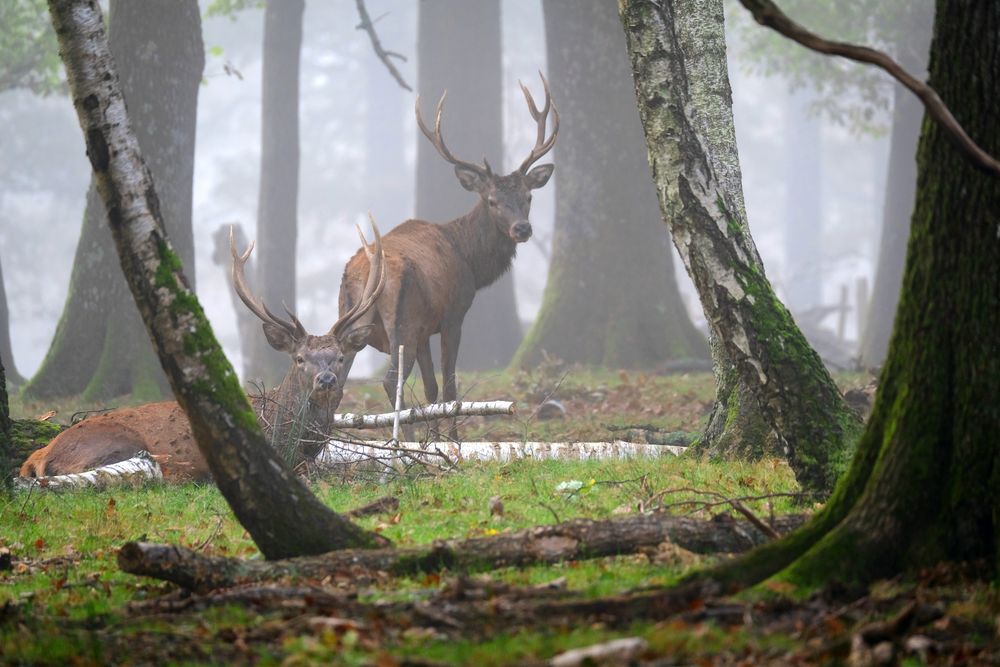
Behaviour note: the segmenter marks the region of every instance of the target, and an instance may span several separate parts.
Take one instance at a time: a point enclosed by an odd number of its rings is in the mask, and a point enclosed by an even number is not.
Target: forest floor
[[[22,492],[0,502],[0,664],[170,664],[515,665],[545,664],[560,652],[620,638],[637,638],[635,664],[894,664],[1000,664],[1000,594],[978,580],[974,567],[941,567],[910,579],[879,582],[866,590],[832,590],[792,603],[781,589],[731,598],[714,595],[689,599],[677,612],[619,622],[596,611],[583,617],[519,617],[509,611],[532,601],[586,599],[661,588],[723,556],[700,556],[669,544],[630,555],[459,575],[446,571],[406,577],[350,570],[316,581],[283,581],[273,586],[247,585],[203,595],[189,594],[173,585],[122,573],[116,565],[116,549],[130,539],[181,544],[207,555],[259,558],[259,553],[213,485],[153,486],[58,493]],[[367,480],[363,473],[310,480],[313,491],[336,511],[346,511],[387,495],[399,499],[398,508],[357,521],[405,547],[440,539],[488,536],[580,517],[602,519],[656,510],[703,518],[733,513],[728,505],[706,506],[707,492],[731,498],[795,492],[791,472],[783,462],[720,463],[667,455],[655,460],[557,461],[465,464],[447,476]],[[471,419],[461,426],[464,439],[560,441],[630,439],[632,434],[696,433],[711,406],[712,380],[708,374],[665,376],[541,367],[533,373],[464,376],[467,399],[515,399],[521,407],[515,420]],[[381,411],[386,403],[379,382],[353,384],[343,410]],[[782,495],[744,502],[759,517],[814,511]],[[566,418],[542,420],[535,408],[551,398],[560,401]],[[472,601],[483,614],[463,616],[445,613]],[[42,414],[52,406],[14,404],[20,414]],[[866,377],[843,377],[844,387],[864,385]],[[422,616],[396,614],[403,604],[421,611]],[[490,513],[494,495],[503,503],[503,514]],[[644,424],[634,433],[616,428]]]

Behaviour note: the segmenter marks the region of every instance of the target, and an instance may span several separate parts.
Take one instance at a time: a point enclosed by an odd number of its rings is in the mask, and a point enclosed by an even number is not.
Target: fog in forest
[[[730,7],[727,36],[736,128],[750,228],[776,291],[811,336],[823,327],[829,340],[855,356],[866,307],[857,308],[876,278],[893,112],[884,112],[866,132],[814,110],[817,93],[807,84],[794,91],[780,73],[768,77],[741,58],[749,20]],[[344,264],[359,248],[354,223],[364,223],[370,210],[384,232],[414,214],[418,142],[427,143],[415,127],[414,94],[400,89],[375,55],[367,35],[359,29],[355,2],[307,3],[303,24],[300,87],[300,151],[295,311],[310,332],[323,332],[337,319],[337,295]],[[32,376],[46,355],[65,304],[91,172],[69,97],[14,90],[0,94],[0,256],[9,307],[14,364],[21,375]],[[254,8],[229,16],[202,19],[206,59],[203,83],[199,92],[193,204],[197,292],[228,355],[239,369],[240,339],[225,267],[213,261],[214,235],[221,226],[237,222],[255,239],[260,175],[263,10]],[[498,171],[514,170],[532,147],[536,131],[516,82],[523,81],[540,101],[543,95],[537,71],[548,72],[542,0],[503,0],[501,7],[503,155],[486,155]],[[520,328],[527,329],[541,306],[552,252],[555,200],[564,163],[558,140],[551,156],[557,175],[535,194],[532,206],[533,239],[520,247],[512,269]],[[409,58],[396,63],[407,83],[418,86],[418,9],[425,3],[370,0],[367,5],[383,45]],[[688,314],[704,330],[704,318],[693,288],[676,256],[673,265]],[[463,117],[457,107],[445,106],[443,129],[446,138],[477,127],[478,118]],[[374,373],[384,357],[368,348],[355,363],[354,376]],[[428,119],[441,90],[419,90]],[[454,149],[465,160],[480,162],[484,153]],[[661,220],[650,219],[664,237],[668,234]],[[565,116],[559,140],[572,131]],[[611,168],[601,176],[613,182],[619,173]]]

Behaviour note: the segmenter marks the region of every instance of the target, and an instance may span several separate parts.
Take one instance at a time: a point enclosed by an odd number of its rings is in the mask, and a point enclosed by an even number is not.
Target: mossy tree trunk
[[[281,312],[283,303],[294,312],[296,304],[296,274],[297,212],[300,155],[299,132],[300,63],[305,0],[272,0],[266,4],[264,23],[262,85],[261,148],[257,235],[258,256],[255,272],[263,301],[275,312]],[[287,370],[287,355],[272,349],[256,326],[256,334],[247,341],[250,377],[272,387],[279,383]]]
[[[566,361],[607,366],[649,368],[672,359],[705,358],[709,354],[704,337],[694,328],[681,300],[674,273],[668,231],[660,224],[655,189],[649,177],[641,128],[630,81],[630,67],[614,3],[544,0],[548,63],[553,100],[562,118],[555,160],[556,209],[551,261],[541,311],[515,357],[515,365],[525,367],[538,363],[544,351]]]
[[[900,84],[895,84],[886,193],[883,206],[881,237],[871,300],[866,317],[866,325],[860,345],[861,364],[867,368],[881,367],[885,359],[898,303],[916,188],[916,153],[923,117],[923,104]],[[933,21],[933,7],[928,3],[914,3],[914,7],[907,14],[909,28],[906,32],[906,42],[897,46],[898,59],[907,70],[920,78],[925,74]]]
[[[160,203],[127,114],[114,61],[109,49],[98,0],[50,0],[49,6],[78,117],[83,130],[95,180],[105,206],[118,257],[133,296],[175,396],[187,415],[195,438],[224,497],[267,559],[319,553],[349,546],[363,546],[386,542],[382,538],[364,531],[325,507],[269,446],[233,370],[221,350],[196,297],[190,289],[179,258],[166,237]]]
[[[810,347],[785,308],[776,297],[762,269],[742,211],[720,179],[710,146],[700,134],[681,40],[682,28],[675,19],[680,2],[673,1],[623,0],[619,3],[632,63],[639,106],[663,217],[700,296],[704,310],[740,380],[749,388],[769,426],[775,431],[802,488],[811,494],[827,495],[849,463],[860,424],[847,406],[815,351]]]
[[[204,63],[198,3],[194,0],[151,0],[141,3],[113,0],[111,4],[111,48],[121,66],[121,81],[134,118],[136,130],[158,184],[164,219],[183,261],[193,272],[194,260],[191,207],[197,99]],[[28,394],[39,399],[83,393],[87,399],[100,399],[126,394],[152,399],[162,396],[168,385],[144,333],[142,324],[121,274],[109,259],[115,249],[107,228],[105,208],[92,183],[88,193],[82,232],[75,256],[68,297],[52,343],[39,371],[26,387]]]
[[[744,220],[746,215],[732,104],[732,94],[728,73],[723,0],[677,0],[677,36],[688,76],[688,90],[693,101],[691,109],[693,123],[710,150],[717,177]],[[747,459],[758,459],[766,455],[783,456],[777,436],[767,423],[752,391],[741,379],[722,342],[721,334],[709,319],[710,343],[716,387],[716,396],[711,415],[697,445],[699,451],[713,457]],[[747,259],[760,266],[760,260],[755,249]],[[753,248],[753,240],[748,234],[747,243]]]
[[[9,405],[6,384],[6,376],[2,358],[0,358],[0,473],[3,477],[0,481],[0,490],[8,488],[10,475],[6,473],[14,468],[14,452],[11,437],[11,421],[9,415]]]
[[[12,384],[21,384],[24,380],[17,371],[14,362],[11,340],[9,310],[2,269],[2,264],[0,264],[0,364],[6,368],[7,376]]]
[[[1000,207],[1000,180],[975,171],[955,149],[948,135],[935,123],[925,121],[917,157],[918,180],[899,307],[873,410],[850,470],[825,508],[804,528],[708,575],[744,584],[756,583],[772,575],[805,591],[827,583],[858,584],[947,560],[983,560],[1000,577],[1000,447],[996,446],[1000,425],[1000,254],[996,212]],[[1000,126],[995,122],[995,100],[1000,99],[1000,3],[946,3],[938,1],[929,81],[973,139],[991,155],[1000,154]]]
[[[484,155],[498,172],[503,169],[503,109],[500,0],[425,0],[418,5],[417,91],[422,97],[423,118],[434,118],[434,106],[444,90],[448,91],[443,130],[449,148],[461,159],[476,163]],[[463,322],[461,343],[457,365],[460,370],[496,369],[508,364],[522,338],[512,274],[508,273],[492,285],[479,291]],[[433,222],[444,222],[469,212],[478,200],[478,196],[463,189],[456,178],[453,167],[442,159],[431,144],[418,132],[415,203],[416,217]],[[522,116],[516,116],[519,122],[532,123],[526,108]],[[436,346],[432,346],[434,357],[440,367]]]

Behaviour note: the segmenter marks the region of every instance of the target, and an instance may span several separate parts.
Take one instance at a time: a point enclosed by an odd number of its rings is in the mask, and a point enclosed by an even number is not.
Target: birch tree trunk
[[[108,219],[121,265],[150,337],[178,401],[188,416],[195,439],[224,497],[267,559],[320,553],[350,546],[372,546],[383,539],[364,531],[325,507],[280,461],[275,450],[268,445],[233,370],[221,350],[198,301],[190,289],[180,261],[165,234],[160,203],[127,114],[115,65],[109,49],[98,0],[50,0],[49,7],[97,186],[108,213]]]
[[[697,288],[705,311],[738,376],[755,398],[767,423],[774,429],[802,488],[821,497],[831,492],[838,477],[848,467],[860,422],[848,408],[817,354],[812,350],[768,282],[749,233],[745,215],[717,174],[719,168],[710,144],[702,138],[692,97],[681,36],[683,32],[676,19],[678,1],[620,0],[620,8],[633,67],[637,95],[662,213],[686,267]]]

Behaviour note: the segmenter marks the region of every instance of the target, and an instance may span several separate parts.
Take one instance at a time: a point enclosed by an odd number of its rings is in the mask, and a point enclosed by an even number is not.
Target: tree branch
[[[885,71],[916,95],[923,103],[928,113],[946,132],[959,149],[976,168],[1000,178],[1000,161],[993,157],[972,140],[934,89],[914,77],[886,53],[870,48],[847,43],[828,40],[808,30],[788,17],[770,0],[740,0],[741,4],[750,12],[759,24],[769,28],[809,49],[823,54],[843,57],[854,61],[875,65]]]
[[[357,7],[361,21],[358,25],[356,29],[365,30],[368,34],[376,55],[383,63],[391,75],[402,88],[408,91],[412,92],[413,90],[410,85],[406,82],[399,71],[391,61],[390,58],[395,57],[405,62],[407,60],[405,56],[395,51],[388,51],[384,49],[376,32],[372,21],[369,16],[364,0],[356,0]]]

